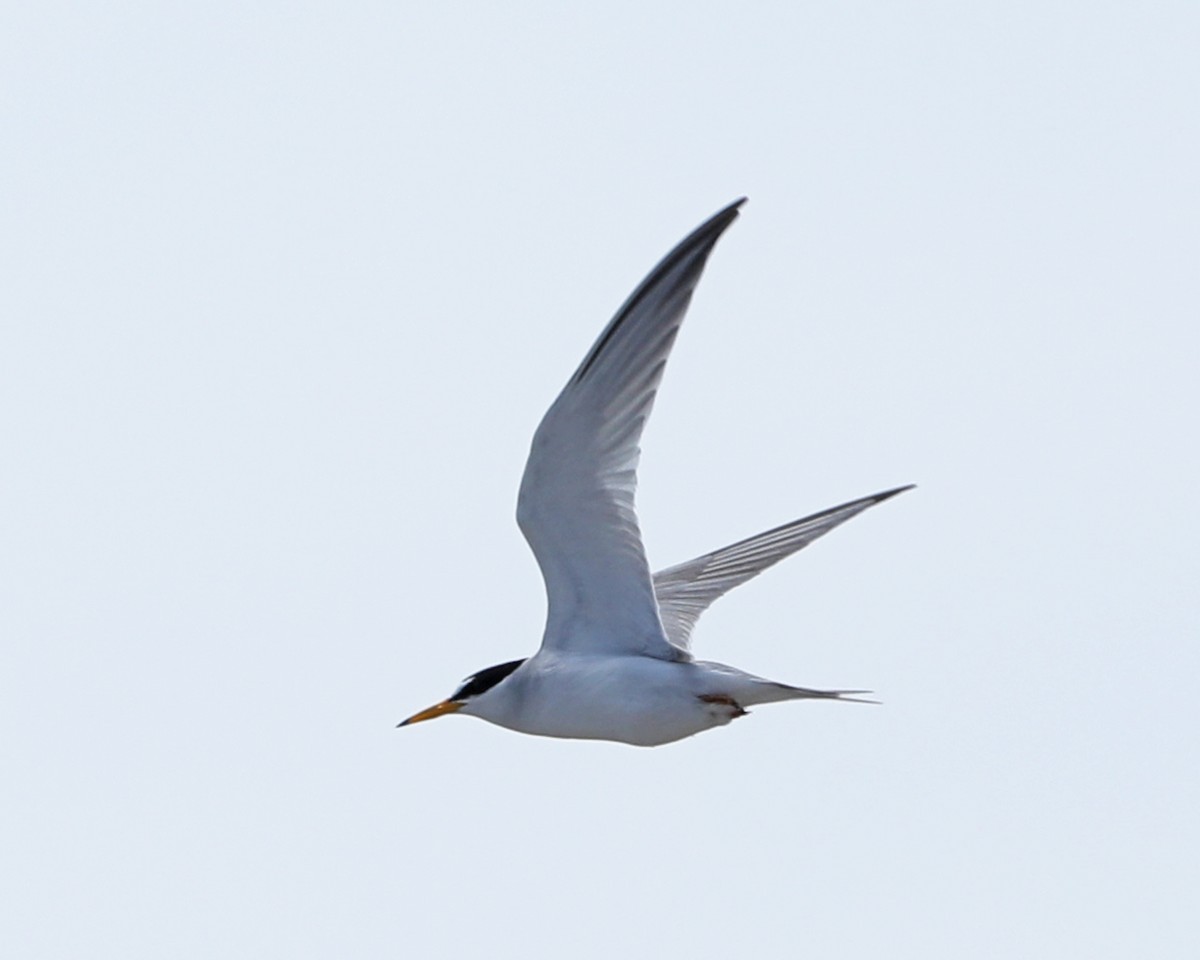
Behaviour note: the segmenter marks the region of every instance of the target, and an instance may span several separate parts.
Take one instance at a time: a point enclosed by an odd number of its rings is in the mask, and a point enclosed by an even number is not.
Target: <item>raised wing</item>
[[[668,659],[686,659],[687,653],[669,643],[663,631],[635,511],[636,470],[640,454],[639,440],[653,403],[670,350],[710,252],[721,234],[736,218],[741,199],[712,217],[672,250],[631,295],[603,331],[537,428],[519,491],[517,520],[541,568],[548,595],[548,615],[542,650],[582,653],[632,653]]]
[[[653,580],[661,621],[670,642],[681,649],[688,650],[691,631],[700,616],[716,599],[870,507],[913,487],[908,485],[850,502],[776,528],[655,574]]]

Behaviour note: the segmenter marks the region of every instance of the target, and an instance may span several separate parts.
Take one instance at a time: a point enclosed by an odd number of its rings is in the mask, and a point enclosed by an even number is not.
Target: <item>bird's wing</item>
[[[542,651],[581,653],[627,653],[686,660],[687,654],[668,642],[661,623],[635,511],[635,494],[640,435],[650,412],[670,350],[706,261],[719,236],[736,218],[741,199],[712,217],[674,248],[642,282],[608,324],[543,419],[534,436],[519,493],[517,520],[541,568],[548,595],[548,616]]]
[[[911,485],[894,489],[828,509],[656,573],[653,580],[660,615],[667,637],[672,644],[684,650],[688,648],[692,629],[700,616],[716,599],[870,507],[909,489]]]

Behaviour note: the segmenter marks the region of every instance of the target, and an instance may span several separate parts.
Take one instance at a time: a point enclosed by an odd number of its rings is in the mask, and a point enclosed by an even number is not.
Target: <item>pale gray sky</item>
[[[1194,3],[518,4],[49,3],[4,13],[0,390],[2,469],[0,948],[12,958],[792,956],[935,958],[1195,956],[1200,790],[1197,768],[1198,308],[1200,16]],[[781,704],[714,732],[660,750],[526,738],[465,718],[393,730],[476,668],[531,653],[543,626],[542,584],[513,520],[516,485],[535,423],[611,313],[654,262],[699,221],[742,193],[751,201],[711,258],[645,438],[640,505],[652,563],[661,567],[812,511],[909,481],[919,484],[718,603],[695,633],[698,653],[796,684],[874,688],[886,705]]]

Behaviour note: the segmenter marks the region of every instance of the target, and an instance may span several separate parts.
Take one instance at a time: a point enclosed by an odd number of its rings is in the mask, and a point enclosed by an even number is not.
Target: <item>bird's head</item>
[[[503,681],[525,662],[523,658],[483,669],[466,678],[450,697],[410,717],[397,725],[401,727],[461,711],[471,714],[473,704]]]

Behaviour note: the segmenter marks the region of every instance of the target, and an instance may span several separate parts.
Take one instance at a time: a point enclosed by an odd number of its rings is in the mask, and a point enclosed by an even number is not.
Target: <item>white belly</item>
[[[646,747],[675,741],[727,723],[742,711],[723,703],[706,702],[700,697],[714,693],[729,693],[731,675],[713,672],[707,664],[673,662],[638,656],[623,657],[537,656],[498,688],[495,703],[480,703],[477,715],[500,725],[528,734],[564,738],[612,740]],[[748,682],[758,679],[739,675]],[[714,688],[714,680],[719,681],[720,690]]]

